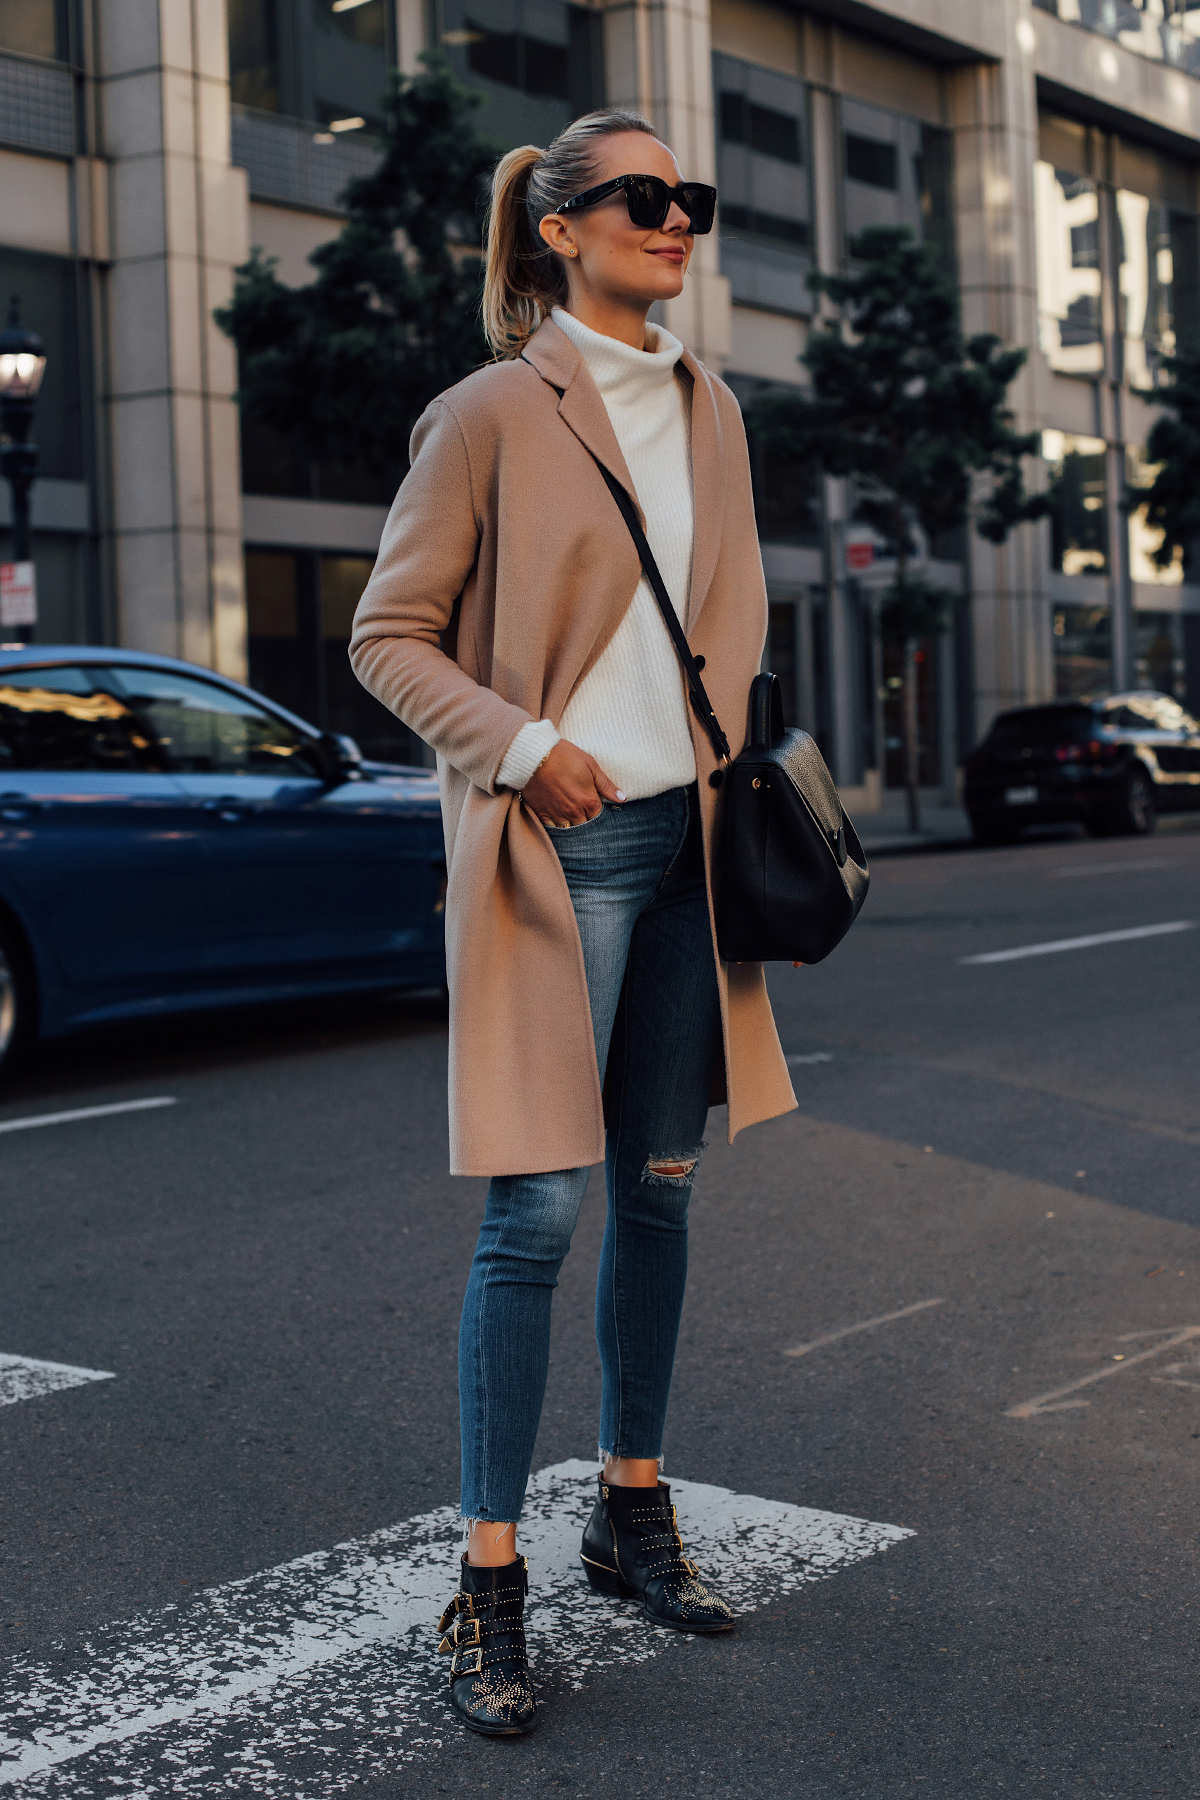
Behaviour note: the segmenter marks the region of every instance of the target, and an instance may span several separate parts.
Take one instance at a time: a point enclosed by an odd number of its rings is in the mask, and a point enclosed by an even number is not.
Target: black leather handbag
[[[713,786],[724,785],[717,899],[717,933],[720,956],[729,962],[792,961],[814,964],[828,956],[849,930],[866,897],[870,877],[863,849],[815,741],[805,731],[784,727],[781,690],[775,674],[759,674],[750,685],[748,745],[735,760],[700,676],[704,660],[693,656],[627,490],[596,460],[626,523],[685,674],[691,704],[722,766],[708,777]]]

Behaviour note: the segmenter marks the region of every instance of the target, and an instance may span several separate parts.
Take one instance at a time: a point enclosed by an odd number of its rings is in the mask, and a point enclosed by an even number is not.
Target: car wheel
[[[973,814],[970,820],[974,842],[982,846],[997,846],[1015,843],[1021,828],[1008,820],[984,818]]]
[[[27,955],[17,935],[4,921],[0,919],[0,1075],[10,1072],[34,1036],[34,996]]]
[[[1114,811],[1114,826],[1121,835],[1147,835],[1154,831],[1157,816],[1154,784],[1144,769],[1137,764],[1127,778],[1120,801]]]

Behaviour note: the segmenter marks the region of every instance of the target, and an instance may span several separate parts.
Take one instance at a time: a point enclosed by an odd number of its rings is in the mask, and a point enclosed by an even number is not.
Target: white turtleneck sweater
[[[612,640],[570,698],[557,727],[548,719],[524,725],[511,743],[498,770],[497,785],[520,790],[561,737],[589,753],[628,799],[646,798],[697,779],[682,672],[652,591],[644,575]],[[600,392],[644,514],[647,537],[678,617],[685,624],[693,545],[694,513],[690,450],[690,392],[675,370],[683,345],[663,328],[647,325],[646,349],[639,350],[591,330],[561,308],[553,309],[553,320],[579,351]],[[613,533],[627,529],[613,502]]]

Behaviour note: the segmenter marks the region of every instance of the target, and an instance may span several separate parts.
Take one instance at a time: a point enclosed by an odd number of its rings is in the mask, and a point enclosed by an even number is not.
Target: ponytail
[[[564,262],[540,237],[540,220],[558,210],[567,199],[593,185],[598,140],[630,130],[656,136],[652,126],[639,114],[621,109],[608,109],[583,116],[566,127],[544,152],[531,144],[514,149],[501,158],[494,173],[486,227],[486,257],[482,315],[485,335],[498,359],[516,358],[554,305],[564,304],[568,294]]]

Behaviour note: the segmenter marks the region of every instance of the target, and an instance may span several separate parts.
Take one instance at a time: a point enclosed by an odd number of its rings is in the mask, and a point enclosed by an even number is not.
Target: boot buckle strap
[[[482,1646],[481,1621],[477,1619],[464,1620],[459,1619],[438,1646],[439,1654],[467,1646]]]
[[[451,1681],[462,1674],[482,1674],[484,1652],[481,1646],[469,1649],[455,1649],[450,1668]]]
[[[446,1632],[457,1615],[463,1613],[474,1616],[473,1595],[460,1592],[454,1595],[443,1611],[437,1623],[436,1629],[440,1632]]]
[[[685,1556],[680,1556],[679,1561],[682,1567],[690,1577],[699,1579],[699,1571],[695,1563],[689,1558]]]

